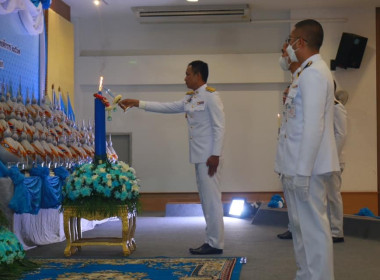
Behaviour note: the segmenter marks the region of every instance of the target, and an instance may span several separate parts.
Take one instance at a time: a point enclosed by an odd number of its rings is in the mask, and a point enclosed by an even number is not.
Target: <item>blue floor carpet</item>
[[[40,269],[24,276],[22,279],[26,280],[47,279],[68,279],[72,280],[81,279],[118,279],[151,280],[192,279],[190,280],[203,279],[238,280],[242,265],[239,258],[230,257],[208,258],[174,258],[158,257],[156,258],[143,258],[137,259],[133,258],[113,259],[32,259],[33,262],[41,265]]]

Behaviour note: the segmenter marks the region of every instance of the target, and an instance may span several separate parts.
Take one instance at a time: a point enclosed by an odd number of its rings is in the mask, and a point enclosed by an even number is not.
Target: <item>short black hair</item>
[[[302,38],[306,41],[307,41],[308,45],[311,49],[318,50],[318,52],[321,46],[322,46],[324,35],[323,29],[321,25],[318,21],[311,19],[307,19],[299,22],[295,24],[295,28],[300,30],[302,34]]]
[[[199,60],[196,60],[189,63],[188,66],[191,66],[192,70],[194,74],[200,73],[203,81],[206,82],[207,82],[208,76],[209,75],[208,64],[204,62]]]

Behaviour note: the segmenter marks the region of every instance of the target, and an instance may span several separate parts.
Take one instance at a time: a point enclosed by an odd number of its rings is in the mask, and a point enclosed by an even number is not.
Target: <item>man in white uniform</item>
[[[302,65],[297,61],[290,61],[290,59],[286,51],[288,44],[285,42],[283,45],[282,50],[282,54],[279,61],[280,66],[283,71],[290,71],[291,73],[291,83],[295,82],[298,78],[298,74],[301,70],[300,66]],[[291,226],[289,222],[288,226],[288,230],[285,232],[277,235],[278,238],[283,239],[292,239],[292,237]],[[285,105],[286,99],[292,84],[287,87],[283,93],[283,103],[285,107]],[[279,138],[283,136],[285,132],[285,126],[281,126],[279,133]],[[284,193],[286,203],[288,201],[287,194],[286,190],[284,188]],[[282,119],[286,118],[286,114],[285,116],[284,114]],[[285,110],[282,112],[285,113]]]
[[[332,236],[333,243],[339,243],[344,242],[343,219],[343,203],[341,193],[341,186],[342,180],[341,175],[345,166],[345,162],[343,152],[343,148],[347,134],[347,112],[343,104],[339,100],[334,100],[334,133],[339,157],[340,171],[332,172],[330,178],[327,183],[326,188],[327,196],[328,214]],[[291,227],[289,223],[287,232],[276,235],[279,239],[292,239]],[[286,200],[287,193],[284,192],[285,198]]]
[[[343,219],[343,203],[341,193],[341,173],[343,172],[345,164],[343,153],[343,148],[347,133],[347,113],[345,107],[337,98],[334,102],[334,132],[340,164],[340,171],[336,172],[332,172],[326,187],[327,196],[328,214],[332,236],[333,243],[337,243],[344,242]],[[285,71],[290,71],[292,75],[292,82],[298,78],[298,72],[301,70],[299,62],[291,62],[286,51],[287,45],[285,42],[282,49],[282,55],[279,61],[280,67]],[[292,239],[291,224],[288,225],[288,230],[283,233],[277,235],[278,238],[283,239]],[[286,98],[289,91],[289,87],[284,91],[283,98],[285,104]],[[336,91],[336,84],[334,80],[334,94]],[[285,198],[287,202],[287,194],[284,189]],[[283,132],[283,128],[281,128],[279,133]]]
[[[275,171],[280,174],[283,187],[287,195],[288,213],[292,229],[294,250],[298,269],[296,275],[296,280],[334,280],[334,274],[332,239],[327,213],[326,192],[327,181],[332,172],[340,170],[333,125],[334,113],[334,91],[333,80],[330,70],[319,54],[319,50],[323,41],[323,28],[316,20],[305,20],[297,23],[289,36],[287,52],[291,61],[298,61],[302,64],[298,79],[292,83],[285,103],[283,123],[284,131],[279,138],[276,160]]]
[[[343,171],[345,166],[345,162],[342,150],[344,145],[347,133],[347,112],[343,104],[336,99],[334,102],[334,131],[337,149],[339,157],[340,171],[332,172],[331,177],[327,186],[327,199],[330,223],[333,242],[336,243],[344,242],[343,221],[343,205],[341,193],[341,181],[342,183],[341,174]]]
[[[222,102],[218,93],[212,88],[207,86],[208,72],[208,65],[202,61],[193,61],[187,66],[185,80],[187,87],[192,90],[180,101],[164,103],[158,102],[141,101],[134,99],[124,99],[118,104],[124,109],[131,107],[137,107],[151,112],[166,113],[186,113],[186,118],[188,123],[190,162],[195,164],[196,177],[197,185],[204,215],[206,222],[206,236],[205,243],[198,248],[194,249],[190,248],[190,253],[202,255],[209,254],[222,254],[224,246],[224,234],[223,207],[221,199],[220,182],[220,166],[225,128],[225,120]]]

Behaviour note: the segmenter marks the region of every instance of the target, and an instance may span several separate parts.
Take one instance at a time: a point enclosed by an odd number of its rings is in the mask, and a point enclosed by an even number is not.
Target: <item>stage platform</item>
[[[354,215],[344,215],[344,235],[367,239],[376,240],[380,241],[380,219],[373,218]],[[276,226],[287,227],[288,223],[288,217],[286,208],[271,208],[267,206],[267,203],[263,203],[259,209],[259,210],[252,220],[252,224],[259,225],[267,225]]]

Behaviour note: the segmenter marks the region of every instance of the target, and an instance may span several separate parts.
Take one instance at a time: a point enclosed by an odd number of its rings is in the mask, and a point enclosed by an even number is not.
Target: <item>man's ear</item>
[[[304,41],[306,40],[302,37],[301,36],[299,42],[301,46],[306,46],[307,45],[307,41]]]
[[[200,72],[199,71],[196,75],[198,80],[201,81],[203,81],[202,77]]]

